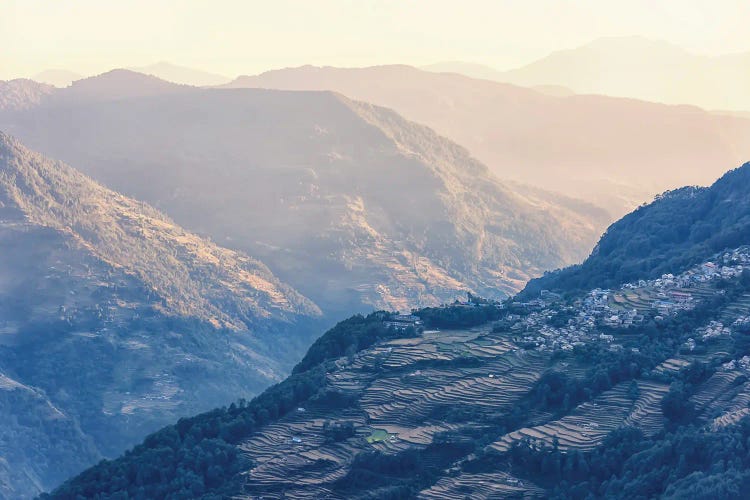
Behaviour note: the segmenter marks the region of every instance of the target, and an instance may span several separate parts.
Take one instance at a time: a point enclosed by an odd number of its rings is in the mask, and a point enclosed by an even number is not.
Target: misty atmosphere
[[[0,499],[449,499],[746,498],[750,487],[750,195],[750,5],[742,1],[534,0],[528,2],[343,0],[66,2],[9,0],[0,4],[0,407]]]

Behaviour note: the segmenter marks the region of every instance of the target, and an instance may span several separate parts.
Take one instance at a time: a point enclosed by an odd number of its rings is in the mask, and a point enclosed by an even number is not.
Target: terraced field
[[[254,466],[244,474],[246,498],[341,498],[334,484],[346,476],[356,455],[370,451],[392,454],[430,445],[438,434],[448,431],[459,432],[465,424],[446,422],[442,415],[446,408],[472,409],[473,415],[495,415],[510,411],[532,388],[546,370],[553,366],[571,376],[581,376],[585,369],[574,362],[552,362],[549,352],[522,349],[511,341],[509,334],[495,333],[488,326],[480,329],[435,332],[380,343],[351,357],[338,359],[326,378],[326,385],[357,400],[356,406],[337,410],[318,408],[313,404],[295,411],[250,437],[241,447]],[[556,436],[561,451],[570,449],[589,450],[600,444],[609,432],[625,425],[638,426],[648,434],[657,433],[663,425],[659,403],[668,390],[668,384],[643,380],[621,384],[576,408],[558,421],[545,414],[537,416],[538,425],[517,430],[500,437],[489,447],[500,452],[509,450],[513,443],[528,437],[551,446]],[[503,498],[508,496],[541,497],[544,491],[532,484],[501,472],[489,474],[469,474],[458,470],[421,492],[419,498]],[[326,424],[352,424],[353,434],[336,442],[326,435]],[[664,366],[682,366],[682,361],[675,359]]]
[[[703,420],[708,424],[710,428],[716,429],[733,423],[750,413],[750,382],[747,382],[747,376],[739,370],[722,371],[717,372],[704,382],[690,399]]]
[[[663,426],[660,405],[661,398],[668,392],[668,385],[655,382],[638,380],[637,391],[632,391],[630,382],[620,384],[591,401],[581,404],[563,418],[530,428],[524,428],[508,433],[489,447],[500,452],[508,451],[514,444],[523,439],[529,439],[551,447],[557,437],[559,449],[563,451],[574,448],[583,451],[592,449],[599,445],[610,432],[622,426],[639,426],[648,434],[655,434]]]
[[[651,321],[658,313],[654,301],[668,300],[672,291],[688,291],[697,303],[717,291],[710,284],[698,283],[686,289],[647,287],[612,292],[605,307],[598,301],[603,292],[594,293],[586,311],[567,318],[567,326],[550,328],[546,321],[554,318],[554,313],[533,311],[516,317],[515,324],[500,320],[503,329],[494,333],[491,323],[479,328],[424,332],[413,337],[380,342],[356,354],[336,359],[326,376],[326,386],[354,403],[342,409],[321,408],[312,403],[289,414],[251,436],[240,447],[254,466],[244,473],[244,498],[349,498],[342,486],[351,484],[353,464],[362,470],[362,461],[377,457],[400,461],[402,452],[417,450],[430,461],[438,438],[453,443],[471,441],[476,435],[493,441],[484,449],[491,454],[471,454],[439,462],[441,476],[433,485],[420,484],[419,499],[543,498],[547,493],[530,477],[514,477],[507,452],[517,443],[529,441],[538,445],[555,446],[563,453],[573,450],[588,452],[601,445],[611,432],[624,427],[637,427],[647,436],[655,436],[665,428],[661,404],[675,376],[696,361],[716,367],[726,363],[734,349],[732,334],[724,328],[750,311],[750,293],[699,325],[692,334],[682,332],[669,357],[637,379],[627,380],[568,410],[531,403],[540,387],[537,383],[552,370],[564,373],[568,381],[592,376],[592,367],[585,345],[599,342],[599,352],[624,352],[639,356],[645,328],[607,325],[608,314],[635,310]],[[750,414],[750,383],[740,367],[729,370],[726,365],[698,387],[690,399],[706,429],[718,429]],[[477,456],[499,460],[507,466],[491,472],[470,472]],[[550,348],[546,338],[568,336],[568,346]],[[328,429],[346,427],[352,431],[344,436],[332,437]],[[519,417],[516,408],[531,408]],[[580,317],[584,323],[573,324]]]
[[[676,373],[690,364],[691,360],[684,356],[676,356],[667,359],[655,367],[654,370],[657,372]]]
[[[284,494],[284,498],[338,498],[330,485],[347,474],[349,465],[359,453],[375,450],[388,454],[429,445],[438,433],[457,429],[459,424],[448,424],[432,417],[432,413],[445,407],[470,406],[480,411],[496,412],[508,409],[532,387],[548,365],[549,354],[532,351],[524,351],[503,336],[491,333],[490,326],[485,328],[425,333],[417,337],[384,342],[354,356],[337,360],[335,369],[327,374],[326,385],[358,399],[357,407],[333,411],[312,405],[293,412],[255,434],[241,445],[241,449],[255,465],[245,473],[247,495],[269,498]],[[337,424],[352,423],[355,434],[335,443],[325,435],[325,422]],[[479,480],[468,476],[454,485],[440,484],[437,489],[467,488],[470,482],[481,492]],[[488,488],[510,492],[531,490],[503,483]],[[434,492],[425,492],[426,498],[433,498]]]
[[[657,289],[646,287],[643,288],[617,290],[611,294],[608,304],[614,310],[629,310],[636,309],[639,314],[647,313],[653,310],[653,301],[666,298],[666,295],[660,295]],[[674,288],[670,291],[681,293],[688,293],[697,301],[703,300],[715,294],[716,290],[712,284],[708,283],[697,283],[687,288]]]
[[[423,500],[470,499],[535,498],[544,498],[546,491],[527,480],[521,480],[509,474],[502,472],[491,473],[471,474],[465,473],[454,476],[443,477],[433,486],[420,492],[417,498]]]
[[[533,387],[545,371],[553,367],[573,377],[583,375],[586,367],[573,360],[553,361],[549,352],[523,349],[509,340],[510,334],[492,333],[489,326],[481,329],[435,332],[380,343],[351,357],[340,358],[326,377],[326,385],[356,400],[355,406],[337,410],[309,405],[286,416],[250,437],[241,447],[254,466],[244,474],[246,498],[346,498],[336,488],[336,482],[346,477],[357,455],[375,450],[387,455],[429,446],[442,432],[461,432],[463,424],[444,420],[442,412],[447,408],[471,409],[473,415],[495,415],[510,411]],[[668,383],[640,379],[622,383],[575,408],[557,420],[544,413],[527,419],[539,423],[501,435],[488,449],[505,453],[517,442],[528,439],[551,446],[556,441],[562,452],[572,449],[587,451],[599,446],[610,432],[624,426],[640,427],[648,436],[658,433],[664,425],[660,402],[669,389]],[[522,481],[503,472],[488,474],[469,474],[457,468],[455,473],[447,474],[436,483],[420,492],[419,498],[469,498],[542,497],[544,491],[527,480]],[[744,415],[743,405],[750,401],[750,384],[724,402],[702,400],[699,392],[694,401],[707,415],[706,420],[718,426]],[[676,372],[688,365],[695,356],[676,354],[658,366],[656,372]],[[351,423],[353,434],[337,441],[326,436],[326,425]],[[729,384],[731,377],[718,374],[705,388],[707,394],[727,391],[719,384]]]
[[[653,301],[657,298],[657,294],[651,289],[644,288],[640,289],[629,289],[616,292],[610,297],[609,306],[615,310],[630,310],[635,309],[641,314],[651,310]]]
[[[734,302],[726,308],[721,316],[721,320],[726,324],[730,324],[740,316],[746,316],[750,310],[750,294],[743,294],[738,300]]]

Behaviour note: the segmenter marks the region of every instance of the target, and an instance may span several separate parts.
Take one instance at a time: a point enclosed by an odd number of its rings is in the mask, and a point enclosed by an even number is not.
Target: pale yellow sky
[[[715,54],[750,50],[750,0],[423,0],[47,0],[0,0],[0,79],[29,76],[48,68],[65,68],[85,75],[103,72],[114,67],[141,66],[163,60],[216,72],[230,77],[279,67],[305,64],[363,66],[398,62],[419,65],[448,60],[472,61],[504,69],[524,64],[558,49],[571,48],[603,36],[640,35],[672,42],[695,52]]]

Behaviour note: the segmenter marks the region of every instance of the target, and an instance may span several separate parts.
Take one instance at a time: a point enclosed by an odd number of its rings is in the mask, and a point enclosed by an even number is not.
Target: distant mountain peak
[[[153,75],[161,79],[171,82],[201,87],[206,86],[214,86],[224,84],[229,82],[231,78],[201,70],[174,64],[167,61],[159,61],[153,64],[140,67],[133,67],[132,70],[142,73]]]
[[[115,68],[100,74],[81,79],[73,83],[72,88],[78,88],[108,82],[114,82],[139,83],[148,82],[155,85],[157,84],[166,87],[174,87],[178,85],[168,82],[153,75],[147,74],[133,70],[124,68]]]
[[[561,52],[572,52],[579,50],[592,51],[608,55],[616,56],[617,54],[632,53],[644,58],[653,57],[671,57],[680,58],[693,56],[689,51],[680,46],[661,39],[651,38],[638,35],[630,36],[611,36],[598,38],[576,48],[558,51]]]
[[[514,69],[500,73],[496,79],[526,86],[541,85],[561,85],[579,93],[629,97],[671,104],[692,104],[708,109],[722,109],[740,111],[750,108],[750,99],[746,90],[750,85],[750,52],[714,56],[692,53],[684,48],[664,40],[647,38],[641,36],[602,37],[577,47],[555,51],[537,60]]]
[[[17,111],[31,108],[41,103],[44,99],[53,94],[56,90],[53,86],[28,79],[15,79],[8,81],[0,81],[0,111]]]
[[[193,87],[172,83],[161,79],[155,76],[127,69],[117,68],[101,74],[75,81],[68,87],[59,91],[56,98],[63,100],[110,100],[126,98],[152,96],[175,92],[186,91],[193,89]]]

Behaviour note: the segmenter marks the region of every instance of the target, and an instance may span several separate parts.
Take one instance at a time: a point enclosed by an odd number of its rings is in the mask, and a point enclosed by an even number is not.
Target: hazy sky
[[[558,49],[571,48],[602,36],[639,35],[666,40],[696,52],[715,54],[750,50],[750,0],[424,0],[110,0],[0,0],[0,79],[32,75],[46,68],[65,68],[84,74],[99,73],[114,67],[147,65],[162,60],[233,76],[279,67],[306,64],[360,66],[398,62],[418,65],[447,60],[463,60],[487,64],[502,70],[523,64]]]

